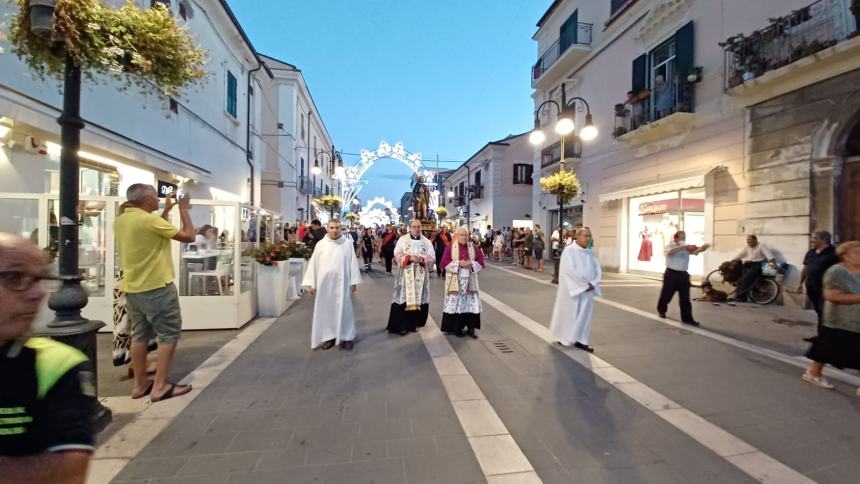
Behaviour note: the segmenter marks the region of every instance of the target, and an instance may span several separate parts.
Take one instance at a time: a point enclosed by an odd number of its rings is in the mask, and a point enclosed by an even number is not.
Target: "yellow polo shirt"
[[[120,261],[124,274],[123,290],[128,293],[138,293],[160,288],[174,281],[175,276],[171,251],[171,239],[178,233],[179,229],[160,217],[137,208],[130,207],[121,215],[117,217],[114,223],[114,232],[120,256]]]

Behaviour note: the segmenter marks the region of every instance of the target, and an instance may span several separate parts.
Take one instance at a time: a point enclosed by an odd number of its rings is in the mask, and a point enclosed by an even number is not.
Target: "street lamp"
[[[559,134],[560,142],[560,149],[559,172],[564,171],[565,159],[565,137],[574,134],[574,143],[581,141],[591,141],[597,137],[598,131],[594,125],[589,105],[586,100],[580,97],[574,97],[567,101],[565,90],[565,84],[562,82],[562,100],[560,104],[554,100],[550,99],[542,103],[535,112],[534,128],[528,139],[534,145],[540,145],[545,141],[546,137],[542,130],[540,116],[544,109],[548,110],[551,105],[555,107],[558,118],[554,131]],[[559,277],[560,256],[564,248],[564,197],[558,196],[559,208],[559,221],[558,225],[559,237],[559,249],[554,256],[554,269],[552,282],[557,284]],[[586,112],[584,127],[576,135],[574,119],[575,112]],[[577,158],[581,156],[581,152],[577,152],[573,155]]]
[[[336,153],[337,165],[335,169],[335,177],[340,180],[346,179],[346,172],[344,167],[342,158],[339,153]]]
[[[314,165],[311,169],[311,173],[316,176],[320,175],[322,171],[319,165],[319,163],[318,159],[315,159],[314,164]]]
[[[58,235],[59,245],[58,264],[61,287],[49,296],[48,305],[55,313],[55,317],[39,334],[63,342],[80,350],[88,357],[83,370],[92,374],[92,382],[98,395],[97,385],[98,379],[97,368],[96,333],[105,323],[84,318],[81,311],[88,303],[88,295],[81,285],[82,278],[79,271],[79,226],[81,222],[78,211],[80,188],[80,163],[79,159],[80,131],[86,126],[80,115],[81,69],[67,53],[65,59],[63,98],[63,109],[57,121],[61,128],[62,149],[60,157],[59,203],[60,221]],[[30,0],[30,31],[36,36],[53,36],[53,17],[56,0]],[[111,411],[99,403],[96,408],[95,425],[99,432],[112,420]],[[58,49],[63,47],[62,39],[49,38],[56,41]]]

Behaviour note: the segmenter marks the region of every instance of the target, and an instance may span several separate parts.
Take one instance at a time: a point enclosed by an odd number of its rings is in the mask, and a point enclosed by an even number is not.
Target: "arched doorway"
[[[839,227],[837,233],[840,241],[860,240],[860,119],[858,119],[849,134],[845,144],[845,162],[841,176],[839,206]]]

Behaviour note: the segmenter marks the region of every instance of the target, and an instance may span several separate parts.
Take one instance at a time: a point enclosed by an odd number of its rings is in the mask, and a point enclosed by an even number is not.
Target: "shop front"
[[[119,290],[120,267],[112,227],[121,210],[127,188],[136,182],[153,185],[172,184],[193,194],[191,214],[195,227],[207,227],[193,244],[173,243],[174,266],[184,318],[183,329],[239,328],[249,321],[257,314],[256,265],[248,250],[279,238],[276,228],[283,223],[276,214],[241,203],[239,197],[207,186],[204,182],[151,166],[144,165],[89,146],[83,146],[80,152],[79,261],[82,284],[89,297],[88,305],[82,310],[85,317],[106,322],[105,332],[112,330],[115,306],[122,300]],[[21,235],[51,252],[53,271],[57,270],[56,258],[59,245],[59,174],[61,149],[53,135],[16,122],[15,129],[4,129],[5,142],[0,145],[0,231]],[[54,316],[45,303],[36,325],[45,325]],[[178,211],[174,210],[169,217],[172,223],[179,225]]]
[[[705,242],[705,188],[686,189],[631,198],[627,199],[628,228],[626,253],[628,270],[652,273],[662,273],[666,267],[664,249],[673,239],[675,233],[682,230],[686,232],[686,243],[702,246]],[[703,275],[703,258],[691,256],[689,270],[690,275]]]

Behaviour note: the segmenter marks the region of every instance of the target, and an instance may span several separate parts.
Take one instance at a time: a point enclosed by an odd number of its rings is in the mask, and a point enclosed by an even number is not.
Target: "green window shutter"
[[[635,92],[641,91],[647,88],[647,54],[644,54],[634,60],[632,64],[632,81],[631,90]]]
[[[559,37],[559,53],[563,53],[568,48],[577,42],[578,16],[578,10],[575,10],[568,19],[564,22],[560,28]]]
[[[228,113],[234,117],[237,117],[237,90],[238,86],[236,77],[232,73],[228,71],[227,74],[227,109]]]
[[[676,53],[676,66],[678,89],[678,110],[684,112],[692,112],[694,105],[694,84],[688,82],[686,77],[693,72],[694,66],[694,25],[692,20],[678,30],[675,35]]]

